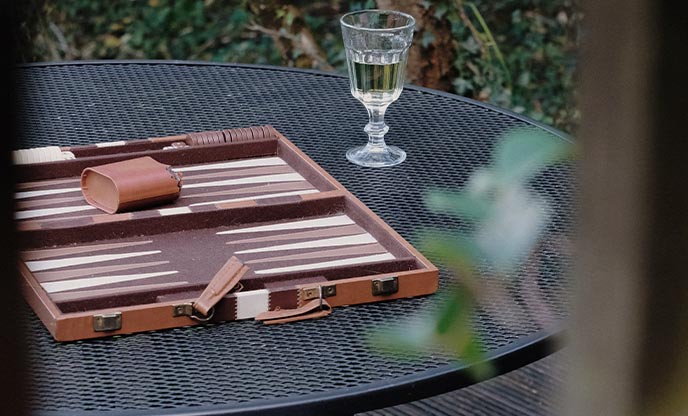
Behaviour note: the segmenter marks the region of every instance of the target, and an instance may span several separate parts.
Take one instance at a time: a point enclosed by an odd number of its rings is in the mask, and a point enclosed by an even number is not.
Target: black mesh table
[[[366,109],[350,95],[348,80],[340,75],[272,67],[188,62],[112,61],[104,62],[37,64],[20,67],[22,106],[20,113],[21,137],[14,146],[22,148],[50,145],[72,145],[268,124],[277,128],[413,244],[419,230],[429,228],[447,229],[467,227],[457,219],[428,211],[422,197],[428,188],[453,189],[462,185],[474,170],[488,163],[495,141],[510,128],[523,127],[547,130],[554,140],[567,140],[562,134],[512,113],[446,93],[408,86],[388,112],[389,142],[406,150],[409,158],[401,166],[379,170],[362,168],[346,162],[345,151],[351,146],[365,143]],[[31,310],[26,306],[27,348],[32,384],[29,396],[31,411],[47,414],[350,414],[443,393],[472,383],[466,365],[434,350],[415,360],[393,358],[368,346],[369,331],[403,322],[414,322],[438,309],[442,294],[432,296],[337,309],[329,318],[271,327],[248,321],[162,331],[72,343],[55,343]],[[474,323],[486,349],[485,355],[500,373],[519,367],[550,353],[567,313],[569,255],[553,244],[541,246],[541,266],[534,282],[514,280],[506,303],[503,296],[485,303],[493,306],[475,313]],[[575,188],[570,165],[548,169],[528,185],[550,204],[552,214],[548,234],[570,235]],[[430,258],[441,268],[441,288],[451,287],[453,280],[438,260]]]

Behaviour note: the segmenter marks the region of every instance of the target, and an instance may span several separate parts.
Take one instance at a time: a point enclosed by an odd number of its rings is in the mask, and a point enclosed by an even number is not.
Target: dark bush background
[[[413,14],[418,23],[408,66],[408,82],[455,93],[510,109],[569,132],[574,132],[579,118],[575,105],[574,92],[577,40],[582,14],[570,0],[391,1],[307,1],[293,2],[271,1],[159,0],[135,1],[56,0],[26,0],[25,15],[21,33],[20,59],[25,62],[88,59],[180,59],[284,65],[347,72],[338,19],[345,12],[366,8],[381,8],[402,10]]]

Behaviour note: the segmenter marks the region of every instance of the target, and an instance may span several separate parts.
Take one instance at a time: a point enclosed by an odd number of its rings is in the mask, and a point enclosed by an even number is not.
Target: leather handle
[[[216,303],[221,299],[232,289],[249,270],[248,266],[244,265],[238,258],[232,256],[215,275],[198,299],[193,304],[194,309],[198,311],[204,315],[208,315],[209,312]]]
[[[282,309],[261,313],[254,318],[261,321],[266,325],[273,324],[277,324],[324,317],[329,315],[332,310],[331,306],[323,299],[315,299],[298,308],[294,309]]]

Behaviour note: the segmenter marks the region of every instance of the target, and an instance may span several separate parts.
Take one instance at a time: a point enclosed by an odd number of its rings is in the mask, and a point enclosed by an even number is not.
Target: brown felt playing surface
[[[316,187],[279,157],[267,157],[247,160],[199,164],[188,166],[175,166],[175,170],[184,173],[181,197],[172,203],[160,205],[135,212],[133,218],[175,212],[165,209],[202,207],[216,203],[226,203],[303,195],[320,192]],[[26,182],[19,184],[15,196],[17,203],[16,220],[45,224],[61,218],[61,226],[69,226],[70,221],[76,224],[85,218],[103,215],[103,212],[87,203],[81,193],[79,177],[64,179]]]
[[[108,299],[127,293],[131,302],[140,291],[150,297],[192,289],[201,290],[212,278],[226,260],[234,254],[251,268],[243,280],[246,289],[264,289],[265,282],[276,276],[276,280],[284,280],[286,276],[297,275],[301,277],[323,275],[335,279],[339,276],[348,276],[352,266],[365,267],[372,271],[383,265],[385,271],[408,270],[408,261],[400,261],[374,237],[344,213],[334,215],[285,220],[277,222],[216,227],[75,244],[59,247],[27,250],[21,253],[22,258],[37,280],[53,300],[65,310],[73,310],[75,304],[97,307],[99,298],[114,306]]]

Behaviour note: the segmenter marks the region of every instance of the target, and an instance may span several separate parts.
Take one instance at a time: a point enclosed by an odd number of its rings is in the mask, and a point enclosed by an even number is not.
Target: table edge
[[[287,414],[312,415],[349,415],[401,404],[423,399],[473,385],[481,381],[472,379],[469,365],[450,364],[395,379],[393,383],[383,380],[359,386],[346,388],[327,391],[299,396],[290,400],[277,399],[209,406],[199,406],[168,409],[127,410],[107,413],[125,416],[142,415],[213,416],[224,415],[259,416],[277,416]],[[563,348],[566,344],[566,333],[562,324],[558,324],[556,331],[541,331],[530,336],[519,339],[517,346],[509,344],[492,351],[484,360],[494,365],[495,372],[492,378],[515,370],[540,359]],[[37,411],[35,415],[54,416],[74,415],[73,411]],[[78,413],[85,416],[103,414],[96,411],[81,411]]]

